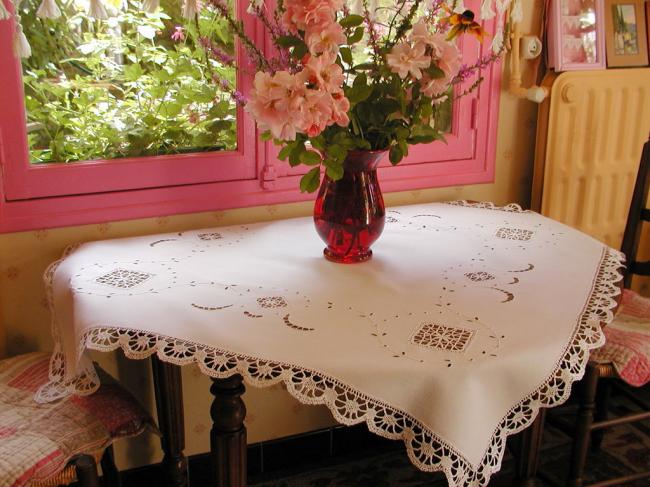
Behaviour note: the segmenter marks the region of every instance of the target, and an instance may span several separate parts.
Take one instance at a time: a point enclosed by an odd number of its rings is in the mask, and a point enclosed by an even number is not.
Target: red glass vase
[[[315,202],[314,219],[317,232],[327,245],[323,253],[328,260],[340,263],[354,263],[366,261],[372,257],[371,245],[377,240],[383,230],[385,222],[385,207],[377,176],[376,168],[386,151],[350,151],[343,164],[344,173],[342,178],[335,181],[326,175],[321,185]]]

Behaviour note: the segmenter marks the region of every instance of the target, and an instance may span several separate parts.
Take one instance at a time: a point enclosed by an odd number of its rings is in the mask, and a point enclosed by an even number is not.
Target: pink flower
[[[286,71],[279,71],[272,75],[264,72],[257,72],[254,81],[254,87],[251,93],[249,102],[246,106],[246,110],[251,113],[262,130],[270,130],[274,137],[281,140],[294,140],[297,133],[302,125],[301,117],[297,117],[296,113],[300,111],[305,95],[305,87],[296,76]]]
[[[326,92],[314,90],[307,90],[306,96],[300,108],[300,117],[302,120],[302,131],[306,133],[310,138],[318,135],[328,126],[331,119],[332,107],[333,103],[330,95]]]
[[[344,80],[343,70],[336,62],[336,54],[328,52],[318,56],[310,56],[305,65],[302,74],[310,85],[315,85],[324,90],[330,92],[340,90]]]
[[[346,43],[346,37],[341,25],[335,22],[331,22],[331,23],[308,29],[305,34],[306,42],[310,52],[313,54],[318,54],[327,52],[334,53],[338,53],[339,49],[339,45]]]
[[[350,123],[348,112],[350,108],[350,104],[349,100],[345,97],[342,90],[341,90],[332,94],[332,98],[334,102],[333,108],[332,119],[333,122],[342,127],[346,127]]]
[[[425,54],[425,47],[421,44],[417,44],[413,46],[406,42],[402,42],[393,47],[390,53],[386,55],[387,62],[392,72],[396,73],[403,79],[410,73],[412,77],[419,80],[422,76],[421,69],[426,69],[431,64],[431,58]]]
[[[335,22],[335,12],[341,9],[343,5],[343,0],[288,0],[284,2],[285,10],[282,21],[286,29],[295,34],[300,30],[305,31],[308,27],[325,26]]]
[[[183,31],[183,27],[179,26],[176,26],[174,31],[171,35],[171,39],[177,42],[186,40],[185,39],[185,35]]]
[[[429,30],[429,28],[424,18],[421,18],[413,27],[409,37],[410,41],[416,44],[432,45],[433,41],[432,34]]]
[[[461,56],[455,44],[445,40],[444,34],[432,34],[434,64],[443,71],[445,77],[434,79],[430,79],[427,75],[423,80],[422,91],[426,96],[433,97],[437,97],[445,93],[449,87],[452,80],[458,73],[461,63]]]

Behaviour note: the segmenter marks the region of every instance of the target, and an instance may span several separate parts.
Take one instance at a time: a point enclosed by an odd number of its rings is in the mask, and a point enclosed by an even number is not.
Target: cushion
[[[625,289],[623,293],[622,300],[614,320],[604,328],[606,339],[605,345],[592,354],[592,360],[601,363],[612,363],[620,377],[629,384],[635,386],[642,386],[650,381],[650,299],[642,296],[633,291]]]
[[[49,353],[38,352],[0,360],[0,487],[18,487],[37,481],[44,481],[60,472],[75,455],[82,453],[98,455],[117,438],[137,435],[154,422],[149,415],[126,390],[122,388],[104,371],[98,370],[103,383],[94,394],[87,396],[69,396],[52,403],[42,404],[34,402],[34,395],[38,388],[48,380]]]

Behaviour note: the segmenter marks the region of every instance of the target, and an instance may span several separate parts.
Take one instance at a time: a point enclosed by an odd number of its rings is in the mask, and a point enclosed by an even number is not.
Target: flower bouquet
[[[455,40],[462,35],[472,35],[479,43],[487,36],[471,11],[464,8],[461,1],[423,0],[356,0],[348,5],[342,0],[281,0],[272,8],[260,0],[253,0],[248,9],[268,30],[273,47],[271,54],[264,53],[246,34],[241,21],[233,17],[223,0],[208,0],[208,8],[214,9],[226,18],[242,44],[256,72],[253,87],[246,100],[235,90],[233,95],[255,119],[263,140],[271,140],[280,147],[279,158],[294,166],[301,164],[312,166],[299,182],[302,191],[312,192],[321,187],[316,203],[315,218],[318,231],[328,244],[325,255],[336,261],[358,261],[370,258],[369,246],[383,229],[384,211],[375,171],[381,155],[387,151],[391,164],[397,164],[408,154],[410,145],[443,140],[443,127],[436,126],[436,111],[452,98],[463,96],[481,83],[480,71],[498,58],[503,50],[503,20],[497,22],[501,29],[492,36],[493,53],[464,66]],[[502,17],[511,0],[483,0],[482,17],[494,16],[493,1]],[[220,62],[225,56],[210,39],[202,39],[209,56]],[[353,194],[357,201],[339,200],[331,204],[322,199],[342,193]]]

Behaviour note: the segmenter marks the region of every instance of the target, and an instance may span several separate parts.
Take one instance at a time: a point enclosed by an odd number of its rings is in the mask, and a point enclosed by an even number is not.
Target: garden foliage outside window
[[[53,3],[61,15],[48,15],[38,8],[42,0],[25,0],[20,9],[23,30],[31,47],[31,56],[23,59],[23,76],[31,163],[63,162],[159,155],[217,150],[235,150],[237,146],[236,105],[229,92],[235,89],[234,39],[225,21],[205,8],[197,14],[184,12],[180,2],[164,1],[160,8],[150,13],[140,0],[108,0],[102,4],[92,0],[75,0]],[[202,36],[218,39],[220,51],[228,58],[222,62],[208,57],[200,42]]]

